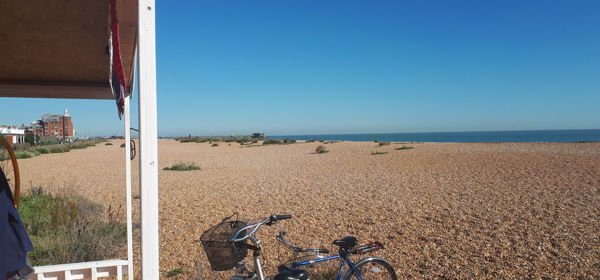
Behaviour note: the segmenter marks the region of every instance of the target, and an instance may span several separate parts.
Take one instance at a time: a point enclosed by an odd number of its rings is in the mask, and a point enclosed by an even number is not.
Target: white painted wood
[[[100,261],[54,265],[34,267],[35,273],[31,279],[34,280],[51,280],[84,279],[88,278],[95,279],[106,277],[116,277],[122,279],[122,275],[127,273],[127,269],[122,269],[128,266],[128,260],[103,260],[105,261]]]
[[[157,131],[156,71],[155,20],[155,0],[139,0],[138,5],[138,86],[139,98],[138,102],[139,110],[140,148],[140,189],[141,211],[141,265],[142,279],[159,279],[159,253],[158,170]]]
[[[117,280],[122,280],[122,272],[123,274],[122,266],[117,266]]]
[[[132,198],[131,163],[130,154],[131,146],[130,142],[131,138],[130,113],[130,100],[131,94],[125,98],[124,103],[124,119],[125,149],[126,185],[126,198],[127,232],[128,260],[128,279],[133,280],[133,253],[132,214]]]

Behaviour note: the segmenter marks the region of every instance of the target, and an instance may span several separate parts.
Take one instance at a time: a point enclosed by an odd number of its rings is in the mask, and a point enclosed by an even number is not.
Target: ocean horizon
[[[568,130],[527,130],[505,131],[476,131],[454,132],[430,132],[408,133],[381,133],[359,134],[322,134],[300,135],[284,135],[268,136],[269,138],[282,139],[309,140],[313,139],[317,140],[340,141],[370,141],[393,142],[458,142],[462,143],[477,142],[483,142],[487,143],[492,142],[593,142],[600,141],[600,129],[572,129]]]

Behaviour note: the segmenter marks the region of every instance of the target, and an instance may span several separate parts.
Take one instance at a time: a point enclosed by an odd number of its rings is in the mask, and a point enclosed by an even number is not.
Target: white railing
[[[128,260],[104,260],[102,261],[98,261],[78,263],[65,264],[34,267],[35,272],[31,279],[34,280],[63,280],[86,279],[90,279],[94,280],[105,277],[110,277],[122,280],[123,276],[127,274]]]

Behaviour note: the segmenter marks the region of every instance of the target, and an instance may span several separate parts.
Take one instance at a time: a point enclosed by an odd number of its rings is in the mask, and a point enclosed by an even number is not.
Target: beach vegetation
[[[34,149],[31,150],[23,151],[15,151],[15,157],[18,159],[23,159],[32,158],[39,155],[41,153]]]
[[[263,141],[263,145],[281,144],[283,143],[282,140],[278,139],[274,139],[268,138]]]
[[[60,153],[69,152],[70,150],[68,146],[58,145],[56,146],[50,147],[50,152],[53,153]]]
[[[224,142],[229,143],[236,142],[240,144],[251,143],[257,143],[258,141],[257,139],[246,136],[232,136],[228,137],[185,137],[175,139],[182,143],[207,143],[211,144],[214,142]]]
[[[35,146],[28,143],[23,143],[12,145],[15,153],[15,157],[19,159],[33,158],[42,154],[59,153],[63,153],[68,152],[73,149],[84,149],[88,147],[94,146],[98,143],[103,141],[100,140],[95,140],[91,141],[84,141],[72,143],[58,144],[47,146]]]
[[[395,150],[405,150],[414,149],[414,147],[410,146],[403,146],[395,148]]]
[[[25,139],[24,139],[26,143],[28,143],[33,146],[34,145],[36,145],[38,140],[40,140],[40,136],[32,133],[29,133],[25,135]]]
[[[200,170],[201,168],[194,163],[192,162],[179,162],[170,167],[166,167],[162,169],[164,170],[175,171],[187,171]]]
[[[166,274],[166,278],[169,278],[183,273],[182,269],[180,268],[176,268],[170,271]]]
[[[320,154],[328,153],[329,151],[324,147],[326,146],[320,145],[315,149],[315,153]]]
[[[110,142],[108,142],[104,144],[106,145],[104,146],[110,146],[114,145]]]
[[[123,143],[119,146],[122,148],[124,148],[126,146],[125,143]]]
[[[47,154],[51,153],[50,149],[46,147],[38,147],[34,149],[36,150],[41,154]]]
[[[71,197],[47,194],[40,187],[31,189],[30,193],[21,197],[19,207],[20,215],[35,248],[27,254],[34,266],[62,263],[73,263],[106,259],[117,257],[116,253],[122,250],[126,243],[126,224],[120,223],[121,207],[104,210],[102,206],[81,197],[69,196]]]
[[[282,140],[280,139],[276,139],[268,138],[263,141],[263,145],[283,144],[290,144],[298,142],[294,139],[292,139],[286,138]]]
[[[42,136],[40,139],[41,145],[54,145],[59,144],[59,141],[57,137],[51,136]]]
[[[387,152],[375,151],[377,152],[373,152],[370,154],[375,155],[381,155],[388,154],[388,152]]]
[[[211,147],[215,147],[220,145],[217,143],[212,143]]]
[[[379,144],[378,142],[379,146],[383,146],[390,145],[390,142],[379,142]]]
[[[311,143],[316,141],[316,139],[311,139],[304,141],[307,143]]]

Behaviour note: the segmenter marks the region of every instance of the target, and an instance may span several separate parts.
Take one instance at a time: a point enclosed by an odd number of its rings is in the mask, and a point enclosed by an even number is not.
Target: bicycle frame
[[[341,255],[334,255],[336,256],[332,256],[314,259],[312,260],[295,263],[292,263],[291,266],[293,268],[297,268],[300,266],[308,265],[316,263],[328,261],[337,259],[342,258],[338,275],[338,280],[342,280],[342,277],[344,273],[344,267],[347,262],[351,269],[355,272],[359,279],[359,280],[363,280],[362,276],[350,259],[346,256],[342,257]]]

